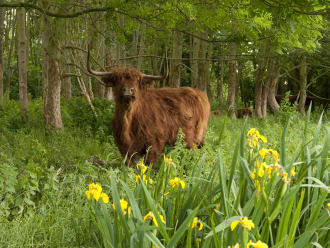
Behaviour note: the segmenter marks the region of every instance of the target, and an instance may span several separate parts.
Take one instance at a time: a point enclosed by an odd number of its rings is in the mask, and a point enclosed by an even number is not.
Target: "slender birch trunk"
[[[237,80],[236,66],[236,62],[237,44],[236,42],[231,42],[230,45],[229,50],[230,58],[229,62],[228,83],[228,91],[227,106],[227,110],[229,115],[234,115],[235,107],[235,92]]]
[[[205,74],[206,68],[206,57],[208,49],[208,43],[205,41],[200,40],[199,56],[198,57],[199,60],[197,61],[198,67],[197,84],[197,88],[206,92],[206,84],[205,80],[206,76]],[[207,34],[203,33],[203,37],[207,37]]]
[[[105,51],[106,55],[105,53],[105,66],[106,68],[110,68],[112,64],[111,57],[111,51],[110,47],[106,46]],[[106,87],[104,88],[105,92],[104,94],[105,99],[112,100],[114,96],[113,95],[113,91],[112,87]]]
[[[212,94],[210,82],[211,80],[211,69],[212,64],[211,61],[213,54],[213,45],[212,43],[208,43],[207,56],[206,55],[205,72],[205,79],[206,91],[209,99],[212,99]]]
[[[298,109],[301,114],[305,116],[305,105],[307,93],[307,69],[306,56],[303,56],[301,60],[301,65],[299,69],[299,88],[300,86],[299,96]]]
[[[258,62],[258,68],[256,74],[256,79],[255,98],[255,114],[257,118],[263,118],[262,102],[263,90],[263,86],[265,82],[265,73],[267,66],[267,60],[265,57],[265,53],[267,52],[267,48],[266,44],[263,44],[259,53]]]
[[[19,94],[20,108],[21,112],[25,111],[28,105],[27,78],[27,41],[26,32],[25,21],[26,17],[25,8],[18,8],[17,13],[17,50],[18,60],[19,82]],[[20,1],[24,3],[24,0]]]
[[[137,63],[137,69],[140,70],[142,69],[143,62],[143,58],[142,55],[144,54],[145,48],[145,38],[146,28],[146,24],[141,24],[140,27],[140,33],[139,38],[140,36],[139,45],[139,51],[138,55],[139,55]]]
[[[181,75],[182,54],[183,42],[183,36],[181,32],[175,31],[173,33],[172,56],[175,59],[171,61],[171,72],[169,82],[170,87],[180,87]]]
[[[191,67],[192,71],[191,75],[191,79],[192,87],[198,87],[198,81],[199,63],[198,63],[200,47],[200,39],[195,37],[193,37],[192,40],[192,58],[191,63],[192,61]]]
[[[220,54],[221,52],[220,59],[220,74],[218,80],[218,96],[220,104],[222,104],[224,103],[223,92],[224,75],[225,59],[225,52],[224,45],[225,44],[221,43],[220,48]]]

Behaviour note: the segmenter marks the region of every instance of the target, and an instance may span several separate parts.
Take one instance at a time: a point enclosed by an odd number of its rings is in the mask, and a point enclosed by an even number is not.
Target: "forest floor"
[[[69,106],[64,107],[62,113],[66,127],[64,131],[58,132],[46,132],[42,126],[41,102],[36,101],[30,108],[29,121],[24,121],[19,118],[17,102],[8,103],[6,112],[0,119],[0,234],[0,247],[94,247],[93,226],[90,220],[88,203],[85,196],[85,192],[91,182],[101,183],[105,191],[109,191],[110,185],[109,175],[113,173],[120,177],[122,172],[122,159],[113,141],[105,120],[95,126],[89,115],[85,104],[80,111],[76,103],[74,112]],[[224,116],[211,116],[205,147],[191,151],[182,148],[182,144],[178,144],[175,151],[166,147],[166,153],[172,152],[173,162],[181,166],[186,176],[193,169],[203,155],[206,154],[206,164],[203,171],[206,175],[211,168],[207,164],[217,159],[218,150],[221,154],[225,170],[230,168],[236,142],[239,140],[245,120],[228,118]],[[247,119],[245,129],[255,128],[268,139],[268,146],[276,150],[280,150],[282,133],[284,129],[286,121],[290,119],[287,130],[286,139],[286,155],[288,161],[302,145],[301,135],[304,131],[305,118],[292,111],[291,113],[281,113],[275,116],[270,115],[265,120]],[[321,112],[313,112],[305,134],[306,141],[310,141],[314,137]],[[320,143],[326,135],[326,126],[329,126],[330,114],[323,115],[323,126],[320,130]],[[129,168],[127,175],[134,186],[135,180],[134,168]],[[100,112],[107,115],[106,104],[100,103]],[[80,126],[80,122],[85,122],[85,126]]]

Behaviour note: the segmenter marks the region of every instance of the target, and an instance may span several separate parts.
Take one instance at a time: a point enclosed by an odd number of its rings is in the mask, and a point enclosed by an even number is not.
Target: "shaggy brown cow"
[[[252,112],[251,110],[247,108],[242,108],[244,109],[237,109],[235,112],[237,118],[242,118],[247,115],[251,118],[252,118]]]
[[[199,147],[203,145],[210,114],[210,105],[206,94],[199,90],[188,87],[176,88],[143,88],[144,80],[161,80],[167,77],[168,68],[166,59],[166,67],[164,76],[154,76],[146,75],[133,68],[120,68],[107,72],[96,72],[90,68],[89,59],[88,54],[87,67],[89,72],[94,75],[101,76],[103,81],[107,87],[113,87],[115,102],[115,114],[112,123],[115,142],[124,158],[127,154],[129,158],[139,156],[147,156],[146,161],[154,163],[160,156],[166,144],[173,146],[177,139],[177,135],[180,127],[182,130],[189,149],[193,148],[195,143]]]

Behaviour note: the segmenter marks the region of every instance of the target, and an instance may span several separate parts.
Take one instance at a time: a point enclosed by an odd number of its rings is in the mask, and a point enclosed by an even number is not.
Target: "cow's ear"
[[[107,76],[102,77],[102,81],[104,82],[107,87],[115,87],[116,85],[117,79],[116,75],[112,74],[108,74],[110,75],[105,75]]]

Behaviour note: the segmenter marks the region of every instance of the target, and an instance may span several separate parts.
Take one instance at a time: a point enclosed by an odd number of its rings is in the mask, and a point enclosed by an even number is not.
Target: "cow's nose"
[[[134,88],[123,88],[123,95],[126,96],[134,96]]]

